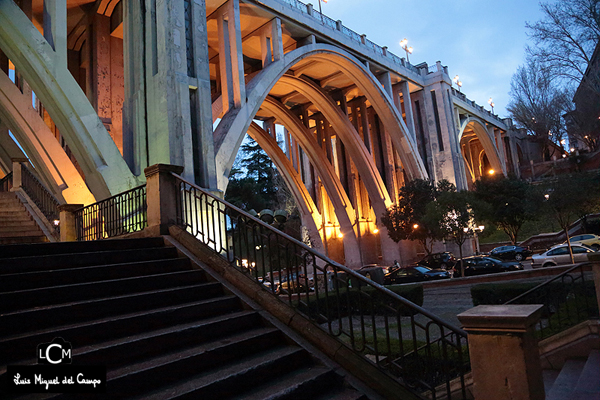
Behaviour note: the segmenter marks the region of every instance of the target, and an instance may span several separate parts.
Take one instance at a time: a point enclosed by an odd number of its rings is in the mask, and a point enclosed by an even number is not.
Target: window
[[[572,249],[574,254],[577,254],[586,253],[590,252],[590,250],[586,248],[579,246],[573,246]]]
[[[569,248],[563,247],[555,249],[549,251],[547,254],[548,256],[552,256],[563,255],[568,253],[568,249]]]

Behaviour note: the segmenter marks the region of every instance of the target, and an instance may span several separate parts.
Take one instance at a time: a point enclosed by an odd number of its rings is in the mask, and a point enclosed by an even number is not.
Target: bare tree
[[[562,116],[571,110],[572,106],[568,92],[558,87],[552,77],[548,69],[542,67],[529,56],[525,65],[520,66],[512,78],[510,95],[511,99],[507,109],[517,125],[527,130],[541,144],[544,154],[548,153],[550,141],[560,146],[565,134],[565,126]],[[547,155],[551,157],[552,153]]]
[[[529,29],[529,36],[534,40],[535,46],[528,48],[528,52],[536,62],[544,68],[551,78],[560,78],[569,82],[579,84],[590,62],[592,55],[600,37],[600,0],[557,0],[553,2],[542,2],[540,6],[544,16],[542,20],[532,23],[527,23],[525,27]]]

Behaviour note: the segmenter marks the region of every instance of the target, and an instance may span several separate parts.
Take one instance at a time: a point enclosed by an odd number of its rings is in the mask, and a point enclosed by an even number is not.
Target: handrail
[[[586,279],[585,269],[590,266],[590,263],[580,263],[547,281],[540,284],[503,304],[543,304],[543,310],[542,316],[537,328],[540,337],[545,338],[563,331],[592,317],[598,317],[597,303],[595,296],[594,283],[593,279]]]
[[[11,172],[1,179],[0,180],[0,192],[8,192],[12,187],[12,179],[13,173]]]
[[[50,223],[59,219],[59,214],[58,207],[60,203],[56,198],[46,187],[29,169],[23,162],[21,165],[21,187],[33,201]]]
[[[441,391],[445,397],[466,398],[464,378],[469,369],[467,335],[463,330],[448,323],[419,306],[360,274],[320,254],[315,250],[177,175],[173,174],[177,183],[177,223],[247,276],[260,284],[272,294],[305,315],[321,328],[354,351],[366,357],[383,371],[421,394],[436,398]],[[451,382],[458,378],[460,382],[459,394],[451,392]]]
[[[75,222],[78,241],[97,240],[112,237],[143,230],[147,225],[147,215],[146,184],[137,187],[87,206],[81,208],[75,211]]]

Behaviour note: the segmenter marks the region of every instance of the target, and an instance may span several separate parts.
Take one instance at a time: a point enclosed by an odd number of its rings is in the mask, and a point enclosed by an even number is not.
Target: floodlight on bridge
[[[488,103],[491,107],[492,115],[494,111],[493,110],[495,105],[491,96],[488,100]]]
[[[457,75],[453,78],[453,82],[457,85],[459,92],[461,91],[462,83],[463,82],[459,80],[459,75]]]
[[[409,57],[409,54],[412,54],[413,50],[413,47],[408,47],[408,41],[405,37],[404,39],[400,41],[400,44],[401,48],[405,50],[407,58],[407,62],[411,63],[410,62]]]

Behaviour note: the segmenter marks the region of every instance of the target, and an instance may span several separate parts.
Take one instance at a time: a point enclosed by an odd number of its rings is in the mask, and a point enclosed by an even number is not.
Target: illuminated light
[[[495,170],[494,169],[490,169],[488,172],[489,175],[493,175],[495,174]]]
[[[544,196],[546,200],[548,200],[550,196],[549,194],[545,194]]]
[[[248,267],[248,260],[246,259],[242,259],[241,262],[243,267]]]
[[[478,227],[480,231],[483,231],[485,227],[484,225],[481,225]]]
[[[562,154],[562,158],[566,158],[566,154]]]
[[[574,152],[576,150],[574,148],[570,148],[570,152]]]
[[[468,228],[463,228],[463,230],[466,234],[469,230]]]
[[[379,229],[375,228],[373,231],[373,233],[377,234],[379,231]]]
[[[412,54],[413,52],[413,47],[410,47],[407,49],[408,53]]]
[[[56,219],[53,221],[53,225],[56,226],[58,226],[60,223],[60,221]]]
[[[456,83],[459,81],[459,75],[457,75],[453,78],[453,82]]]
[[[587,134],[586,136],[584,136],[585,139],[589,139],[588,138]]]
[[[342,234],[344,233],[339,232],[341,233],[338,233],[337,237],[341,239],[341,237],[342,239],[344,235]]]
[[[407,44],[408,41],[405,37],[404,39],[400,41],[400,45],[401,47],[405,47]]]
[[[566,144],[566,139],[562,139],[560,143],[563,145]]]
[[[418,224],[414,224],[413,227],[413,229],[418,229],[419,227],[419,225]]]
[[[256,251],[257,250],[260,250],[261,246],[259,245],[255,246]]]

